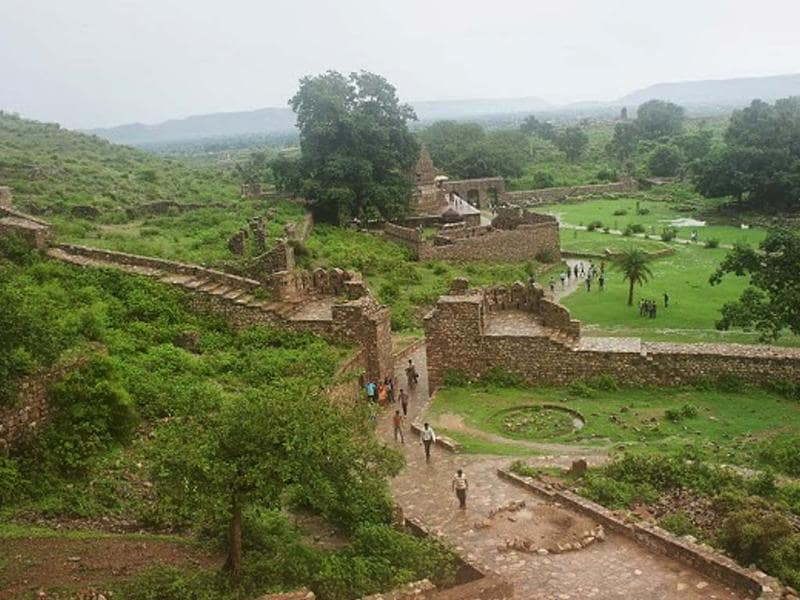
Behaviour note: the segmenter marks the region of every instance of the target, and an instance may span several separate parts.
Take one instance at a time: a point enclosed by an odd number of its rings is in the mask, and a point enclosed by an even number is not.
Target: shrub
[[[770,551],[777,548],[793,531],[791,524],[782,514],[772,510],[763,510],[751,508],[731,513],[724,521],[719,534],[719,541],[723,548],[742,564],[761,563]]]
[[[587,225],[586,230],[589,231],[594,231],[598,229],[600,229],[604,226],[601,220],[593,220]]]
[[[513,373],[501,367],[493,367],[485,373],[479,379],[480,383],[487,386],[506,388],[515,387],[517,388],[526,386],[524,380],[519,374]]]
[[[518,460],[513,461],[510,467],[510,471],[513,473],[521,476],[534,477],[538,474],[538,470],[520,459],[516,459]]]
[[[596,390],[583,380],[575,380],[568,387],[568,391],[570,395],[586,398],[593,398],[596,394]]]
[[[795,533],[783,539],[772,548],[763,562],[763,566],[765,570],[781,579],[785,583],[796,588],[800,587],[800,534]]]
[[[735,392],[740,392],[744,388],[744,384],[741,379],[733,375],[726,374],[719,377],[716,382],[716,387],[721,391],[732,393]]]
[[[800,400],[800,386],[789,381],[783,380],[771,380],[765,387],[771,392],[790,400]]]
[[[756,451],[758,459],[764,464],[774,468],[788,475],[796,477],[800,477],[800,434],[784,433],[759,442]]]
[[[470,382],[465,372],[457,369],[446,369],[442,380],[445,387],[466,387]]]
[[[610,227],[606,226],[605,226],[603,228],[603,233],[607,233],[606,234],[610,233]]]
[[[695,526],[686,512],[682,510],[678,510],[664,516],[658,520],[658,525],[664,529],[678,536],[691,535],[696,537],[702,532],[699,528]]]
[[[631,483],[617,480],[613,478],[594,473],[588,473],[580,490],[583,495],[604,506],[614,509],[626,508],[634,504],[654,502],[658,497],[657,491],[647,483]]]
[[[670,144],[663,144],[656,147],[648,158],[647,163],[648,169],[651,175],[665,177],[670,177],[676,175],[681,165],[682,159],[680,151],[674,146]]]
[[[645,207],[639,207],[641,208],[637,208],[637,214],[642,216],[650,214],[650,209]]]
[[[660,236],[662,241],[667,242],[673,241],[677,236],[677,230],[671,227],[663,228]]]
[[[596,174],[596,179],[603,182],[613,182],[618,180],[618,175],[616,171],[607,169],[602,169]]]
[[[640,234],[645,233],[646,230],[643,224],[632,223],[627,225],[625,230],[623,232],[624,235],[629,236],[636,234]]]
[[[556,262],[556,255],[554,250],[550,248],[546,248],[538,251],[535,255],[535,260],[540,263],[546,264],[550,264]]]
[[[705,239],[704,246],[705,248],[712,249],[718,248],[720,245],[720,240],[716,238],[711,238],[706,240]]]
[[[236,597],[226,593],[221,588],[222,582],[216,573],[212,571],[189,570],[165,565],[160,565],[148,569],[121,585],[117,592],[126,600],[162,600],[166,598],[173,600],[207,600],[218,599],[223,600]]]
[[[613,213],[614,216],[624,216],[628,214],[627,210],[623,208],[619,209],[616,209]]]
[[[532,182],[535,189],[547,188],[555,186],[555,180],[552,174],[548,172],[535,172],[532,177]]]
[[[672,409],[667,409],[665,412],[665,418],[676,423],[688,418],[693,418],[697,416],[698,410],[696,406],[690,403],[687,403],[680,407]]]

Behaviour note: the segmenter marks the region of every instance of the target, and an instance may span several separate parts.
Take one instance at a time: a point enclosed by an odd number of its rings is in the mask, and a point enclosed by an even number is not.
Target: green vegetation
[[[481,445],[491,441],[493,453],[517,455],[526,451],[515,440],[582,445],[602,452],[611,448],[652,455],[677,455],[688,450],[696,457],[707,461],[762,468],[765,463],[781,468],[789,475],[796,468],[789,454],[792,438],[777,435],[796,436],[800,433],[800,404],[780,393],[723,382],[717,387],[705,385],[695,388],[626,388],[609,377],[585,382],[579,381],[568,387],[512,387],[483,383],[445,387],[438,391],[429,415],[436,430],[463,443],[466,452],[483,452],[487,447]],[[525,424],[517,431],[509,431],[505,418],[522,410],[526,416],[530,407],[538,407],[553,405],[576,411],[585,421],[583,428],[563,427],[564,420],[554,420],[557,426],[551,427],[550,419]],[[452,427],[453,417],[462,419],[463,427]],[[772,443],[753,444],[758,439],[775,439]],[[529,446],[527,453],[543,451]],[[781,460],[774,459],[786,453],[787,457]],[[522,422],[514,416],[512,423]]]
[[[0,502],[6,523],[23,513],[47,519],[121,519],[149,531],[190,531],[208,544],[228,553],[230,578],[159,575],[155,579],[180,591],[189,585],[196,597],[217,597],[215,589],[239,598],[299,584],[311,585],[319,597],[337,600],[379,591],[387,586],[426,576],[445,582],[453,575],[452,554],[432,541],[418,540],[388,528],[391,506],[384,475],[395,473],[402,463],[399,454],[376,444],[365,407],[334,406],[325,400],[324,391],[349,350],[332,346],[310,334],[292,334],[263,327],[235,331],[218,317],[189,313],[183,295],[164,285],[111,270],[83,270],[48,261],[5,241],[0,253],[0,297],[13,311],[5,311],[0,344],[4,405],[14,400],[14,382],[21,376],[56,362],[69,351],[87,353],[88,359],[53,387],[51,398],[61,409],[39,434],[0,461]],[[310,509],[338,527],[351,543],[340,551],[318,551],[299,539],[280,509]],[[156,581],[152,597],[166,597]],[[102,345],[104,352],[86,350],[89,343]],[[187,336],[197,341],[184,349]]]
[[[628,307],[633,305],[634,289],[636,285],[641,286],[647,283],[653,277],[652,272],[648,264],[648,258],[646,253],[639,248],[632,246],[624,251],[615,261],[617,267],[620,272],[623,281],[627,281],[629,285],[627,303]]]
[[[309,199],[317,220],[339,224],[358,218],[362,221],[375,218],[396,219],[405,216],[411,198],[412,184],[408,177],[417,158],[419,149],[415,139],[408,129],[408,122],[417,119],[410,106],[399,103],[395,88],[379,75],[363,71],[344,76],[334,70],[317,76],[302,78],[299,89],[289,103],[297,115],[297,125],[300,132],[301,156],[296,161],[283,160],[277,163],[279,186]]]
[[[476,263],[460,264],[437,261],[416,262],[411,259],[409,250],[402,246],[385,240],[378,236],[320,224],[315,228],[306,244],[308,255],[304,258],[307,266],[337,267],[359,270],[380,300],[391,308],[392,329],[398,331],[421,327],[421,319],[435,303],[439,296],[445,293],[455,277],[468,277],[472,286],[478,286],[529,280],[530,273],[536,273],[546,267],[533,260],[527,263]],[[541,277],[549,276],[546,271]]]

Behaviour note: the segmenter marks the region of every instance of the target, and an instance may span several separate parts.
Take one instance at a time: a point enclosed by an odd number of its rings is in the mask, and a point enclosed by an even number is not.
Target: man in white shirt
[[[426,421],[423,427],[420,437],[425,450],[426,462],[429,463],[431,455],[431,446],[435,443],[436,439],[435,433]]]
[[[455,492],[460,504],[459,509],[466,509],[466,496],[468,488],[468,482],[462,470],[458,469],[452,483],[452,487]]]

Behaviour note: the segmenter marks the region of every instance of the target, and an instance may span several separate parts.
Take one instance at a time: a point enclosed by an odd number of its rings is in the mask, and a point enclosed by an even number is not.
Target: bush
[[[647,162],[648,170],[651,175],[659,177],[669,177],[677,175],[682,162],[682,157],[680,151],[674,146],[670,144],[661,144],[649,156]]]
[[[759,461],[787,475],[795,477],[800,477],[800,434],[784,433],[762,441],[758,442],[756,452]]]
[[[720,245],[720,240],[716,238],[711,238],[706,240],[705,239],[704,246],[705,248],[712,249],[718,248]]]
[[[781,514],[772,510],[764,510],[752,508],[732,512],[724,521],[719,534],[719,541],[722,547],[732,556],[741,563],[747,565],[754,563],[761,564],[771,550],[777,549],[780,545],[793,531],[791,523]]]
[[[534,477],[538,474],[538,470],[520,459],[516,459],[518,460],[513,461],[510,467],[510,471],[513,473],[521,476]]]
[[[667,242],[673,241],[677,236],[677,229],[671,227],[663,228],[660,236],[662,241]]]
[[[586,228],[587,231],[595,231],[595,230],[603,228],[603,222],[599,220],[594,220],[589,223]]]
[[[695,526],[686,512],[682,510],[678,510],[664,516],[658,520],[658,525],[664,529],[678,536],[691,535],[696,537],[702,532],[699,528]]]
[[[597,376],[588,380],[587,384],[591,387],[597,390],[610,391],[618,391],[621,387],[617,379],[612,375],[603,375]]]
[[[596,174],[596,179],[602,182],[614,182],[619,180],[618,175],[616,171],[607,169],[602,169]]]
[[[796,588],[800,588],[800,534],[795,533],[783,539],[772,548],[762,563],[765,570],[781,579],[786,584]]]
[[[665,412],[665,418],[675,423],[685,420],[683,419],[693,418],[698,415],[698,408],[694,405],[690,403],[685,403],[681,408],[667,409]]]
[[[650,214],[650,209],[645,207],[639,207],[641,208],[637,208],[637,214],[642,216]]]
[[[535,255],[535,260],[540,263],[545,264],[551,264],[556,262],[556,255],[554,250],[550,248],[546,248],[538,251]]]
[[[605,226],[603,228],[603,233],[607,233],[606,234],[610,233],[610,227],[606,226]]]
[[[457,369],[446,369],[443,378],[443,384],[447,387],[464,387],[470,384],[470,382],[465,372]]]
[[[525,381],[519,374],[513,373],[501,367],[493,367],[482,375],[479,380],[481,384],[492,387],[511,388],[516,388],[525,387]]]
[[[555,180],[552,174],[548,172],[535,172],[532,176],[532,181],[534,189],[538,189],[545,188],[555,187]]]
[[[613,212],[613,216],[624,216],[628,214],[627,210],[623,208],[619,209],[617,209]]]
[[[634,504],[655,502],[658,497],[657,491],[647,483],[631,483],[617,480],[613,478],[590,472],[585,478],[580,491],[586,497],[608,508],[617,509],[627,508]]]
[[[126,600],[161,600],[168,598],[172,600],[211,600],[216,599],[223,600],[236,597],[222,590],[222,581],[216,573],[212,571],[189,570],[172,566],[160,565],[146,570],[129,581],[122,584],[118,589],[115,597],[119,596]]]
[[[585,398],[593,398],[596,394],[596,390],[585,381],[581,380],[575,380],[568,387],[569,394],[575,396]]]

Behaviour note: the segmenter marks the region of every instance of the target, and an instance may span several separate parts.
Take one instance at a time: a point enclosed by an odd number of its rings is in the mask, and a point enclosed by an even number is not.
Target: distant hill
[[[86,131],[113,142],[138,146],[149,146],[166,143],[206,139],[218,137],[230,137],[248,135],[284,135],[295,131],[295,114],[288,108],[266,108],[248,111],[206,114],[171,120],[152,125],[130,124],[107,128],[95,129]],[[438,101],[424,101],[412,103],[420,121],[431,121],[443,119],[460,119],[499,114],[540,111],[550,106],[539,98],[516,98],[512,99],[493,99]]]
[[[618,102],[627,105],[637,105],[652,99],[661,99],[684,105],[710,106],[715,105],[733,107],[749,104],[754,98],[770,101],[790,96],[800,95],[800,74],[788,75],[680,82],[656,84],[633,92],[621,98]]]

